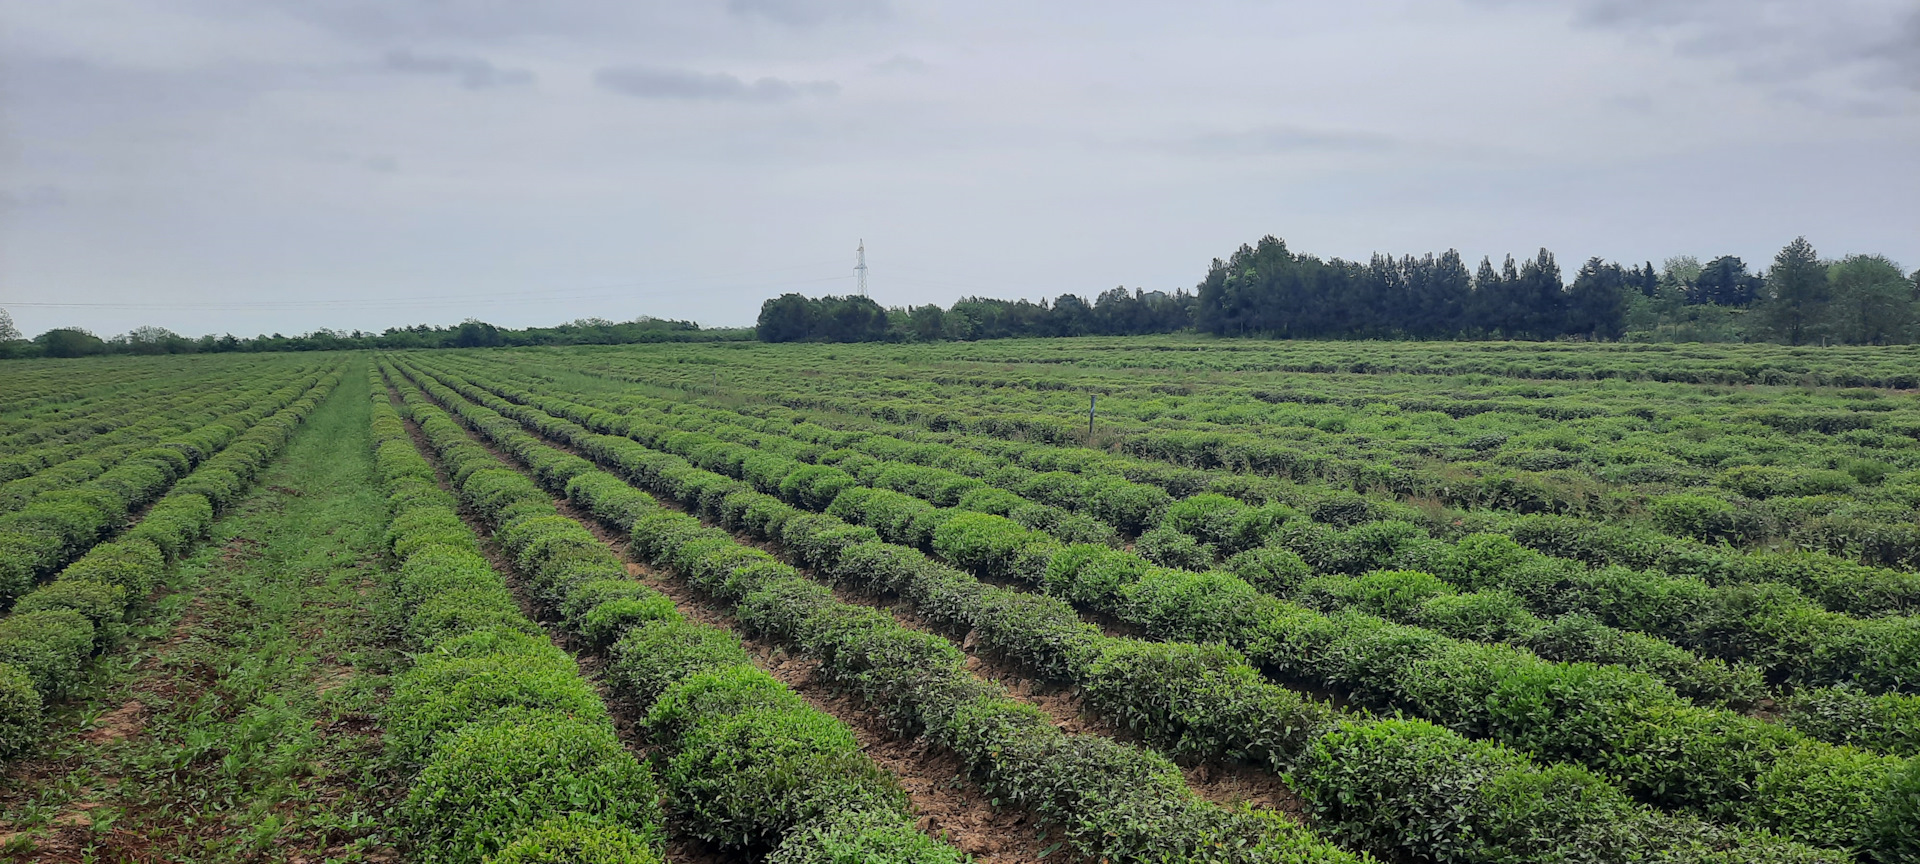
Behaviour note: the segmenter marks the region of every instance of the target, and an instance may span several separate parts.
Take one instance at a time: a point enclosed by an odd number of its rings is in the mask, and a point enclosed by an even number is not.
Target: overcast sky
[[[1458,249],[1471,259],[1550,248],[1569,273],[1589,255],[1629,261],[1733,253],[1759,264],[1802,233],[1825,255],[1875,251],[1920,267],[1920,4],[1912,0],[1344,0],[1337,2],[923,2],[919,0],[65,0],[0,4],[0,302],[28,334],[73,323],[107,335],[150,323],[187,333],[288,333],[480,319],[513,326],[647,315],[749,325],[763,299],[784,291],[848,293],[855,243],[866,240],[873,296],[885,305],[949,303],[966,293],[1009,297],[1194,286],[1211,260],[1267,233],[1326,258]]]

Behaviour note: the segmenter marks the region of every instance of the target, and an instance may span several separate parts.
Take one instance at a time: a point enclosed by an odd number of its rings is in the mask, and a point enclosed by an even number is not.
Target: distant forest
[[[144,327],[107,339],[77,327],[54,328],[30,340],[22,337],[4,309],[0,309],[0,358],[54,357],[59,358],[119,354],[133,355],[429,348],[457,348],[704,341],[745,341],[755,338],[750,328],[701,328],[694,322],[644,318],[623,322],[587,318],[552,327],[506,328],[471,319],[456,325],[397,327],[377,333],[323,329],[300,335],[265,334],[249,338],[228,335],[190,338],[159,327]]]
[[[1498,266],[1485,257],[1471,272],[1457,252],[1395,258],[1379,255],[1364,263],[1292,253],[1281,239],[1269,236],[1214,262],[1193,293],[1112,289],[1089,301],[1069,293],[1047,302],[966,298],[947,308],[928,306],[884,309],[868,298],[784,295],[763,304],[755,334],[763,341],[909,341],[986,339],[1021,336],[1132,335],[1192,330],[1212,335],[1284,338],[1601,340],[1887,344],[1920,342],[1920,271],[1910,275],[1883,255],[1855,255],[1824,261],[1803,238],[1788,244],[1762,272],[1733,255],[1702,262],[1690,255],[1626,266],[1592,257],[1568,279],[1550,251],[1516,263],[1511,256]]]
[[[1883,255],[1857,255],[1823,260],[1803,238],[1788,244],[1763,268],[1728,254],[1703,262],[1691,255],[1629,265],[1590,258],[1568,278],[1547,249],[1524,261],[1483,259],[1471,271],[1457,252],[1395,258],[1377,254],[1365,263],[1295,253],[1271,235],[1213,262],[1193,292],[1113,288],[1089,300],[1068,292],[1048,302],[967,297],[950,306],[884,307],[866,297],[784,295],[764,301],[755,328],[702,328],[692,322],[642,318],[625,322],[585,319],[552,327],[510,329],[471,319],[456,325],[396,327],[378,333],[319,330],[303,335],[187,336],[151,326],[106,339],[79,327],[56,328],[27,340],[0,308],[0,358],[151,354],[612,344],[677,341],[862,342],[960,341],[1020,337],[1158,334],[1189,331],[1218,336],[1312,339],[1460,339],[1897,344],[1920,342],[1920,271],[1909,274]]]

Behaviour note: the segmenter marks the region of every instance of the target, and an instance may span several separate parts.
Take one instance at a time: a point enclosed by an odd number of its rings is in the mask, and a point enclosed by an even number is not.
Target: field
[[[1498,343],[1273,342],[1131,337],[913,345],[721,344],[18,361],[0,383],[0,856],[45,861],[818,862],[1912,862],[1920,856],[1920,352],[1898,348]]]

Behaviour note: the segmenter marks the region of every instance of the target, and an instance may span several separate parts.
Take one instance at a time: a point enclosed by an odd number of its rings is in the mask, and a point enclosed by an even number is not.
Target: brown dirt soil
[[[136,698],[127,702],[119,708],[99,718],[93,728],[82,734],[82,739],[95,744],[121,739],[137,733],[144,727],[146,715],[146,706]]]

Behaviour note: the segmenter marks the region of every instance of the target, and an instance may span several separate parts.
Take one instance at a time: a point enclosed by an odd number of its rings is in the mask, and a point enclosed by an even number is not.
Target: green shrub
[[[1721,498],[1696,494],[1674,494],[1651,499],[1649,507],[1655,522],[1662,530],[1709,542],[1725,539],[1734,542],[1745,542],[1763,533],[1731,503]]]
[[[196,541],[205,536],[213,523],[214,509],[212,502],[202,495],[176,491],[154,505],[136,526],[128,531],[122,541],[145,540],[161,551],[167,560],[176,560]]]
[[[1205,570],[1213,565],[1215,558],[1214,546],[1200,543],[1193,536],[1168,528],[1158,528],[1142,534],[1136,539],[1135,551],[1146,559],[1162,566],[1194,570]]]
[[[477,630],[498,627],[516,627],[537,635],[541,629],[523,615],[513,597],[501,586],[496,584],[435,594],[413,607],[407,622],[407,633],[413,644],[430,647],[442,640]]]
[[[1299,554],[1287,549],[1275,547],[1265,547],[1246,550],[1225,561],[1225,568],[1264,593],[1280,597],[1291,597],[1302,583],[1312,576],[1312,570]]]
[[[1238,652],[1224,646],[1108,640],[1080,681],[1084,700],[1113,726],[1130,729],[1174,754],[1203,759],[1238,759],[1282,770],[1334,717],[1332,710],[1293,691],[1267,683]]]
[[[646,598],[627,598],[610,600],[593,607],[583,617],[577,631],[596,646],[605,648],[632,628],[645,622],[675,618],[678,613],[672,601],[661,594]]]
[[[24,671],[44,698],[58,698],[79,682],[81,664],[91,654],[95,639],[93,624],[81,613],[68,609],[51,609],[13,615],[0,621],[0,662],[13,665]]]
[[[902,812],[906,800],[891,778],[862,753],[848,728],[813,708],[779,683],[751,666],[734,666],[688,676],[666,689],[653,704],[646,721],[648,729],[674,752],[663,768],[663,779],[674,792],[673,806],[688,834],[724,845],[743,846],[776,842],[794,827],[829,815],[869,810]]]
[[[1415,623],[1457,639],[1479,642],[1519,642],[1540,629],[1543,623],[1528,611],[1520,599],[1505,591],[1480,591],[1465,594],[1433,596],[1422,604],[1413,619]]]
[[[792,832],[765,860],[765,864],[961,864],[969,859],[957,850],[918,831],[909,816],[894,812],[859,811],[804,825]]]
[[[629,828],[594,816],[570,814],[545,821],[528,829],[488,860],[492,864],[658,864],[664,860],[654,840]]]
[[[1242,502],[1224,495],[1213,493],[1202,493],[1174,503],[1168,507],[1163,523],[1164,527],[1192,536],[1202,542],[1217,545],[1230,544],[1236,537],[1235,527],[1242,514],[1250,508]]]
[[[1538,554],[1522,546],[1510,537],[1501,534],[1475,533],[1462,538],[1456,543],[1454,552],[1436,573],[1448,582],[1470,590],[1505,587],[1503,577],[1516,567],[1538,557]]]
[[[743,647],[729,633],[683,620],[665,619],[646,623],[632,628],[612,646],[608,677],[640,705],[651,705],[670,687],[690,675],[729,668],[750,666],[750,660]]]
[[[1352,608],[1396,622],[1412,622],[1431,598],[1453,594],[1454,589],[1433,575],[1414,571],[1378,571],[1362,576],[1324,576],[1311,579],[1304,583],[1296,594],[1296,601],[1311,608],[1333,610]]]
[[[404,764],[417,762],[431,753],[440,735],[500,712],[536,709],[601,723],[606,717],[605,707],[566,654],[556,651],[551,653],[429,658],[397,678],[387,703],[385,741],[390,751]]]
[[[1779,759],[1755,780],[1754,801],[1742,814],[1750,824],[1770,828],[1817,846],[1842,849],[1867,841],[1875,811],[1902,762],[1898,757],[1876,755],[1846,748],[1803,745],[1788,757]]]
[[[1624,797],[1596,777],[1553,768],[1546,774],[1525,767],[1524,757],[1496,745],[1462,739],[1430,724],[1409,720],[1352,720],[1312,743],[1291,778],[1311,804],[1316,825],[1338,842],[1389,857],[1402,847],[1406,825],[1421,825],[1430,854],[1439,861],[1595,861],[1625,858],[1617,847],[1632,845],[1631,807]]]
[[[659,791],[649,771],[625,751],[604,719],[591,721],[539,712],[521,712],[490,722],[474,722],[452,733],[437,747],[414,782],[402,806],[422,861],[479,863],[513,843],[530,828],[566,814],[586,814],[631,831],[647,849],[658,848],[662,837]]]
[[[396,557],[405,560],[416,551],[430,545],[438,545],[478,551],[478,542],[473,532],[452,510],[435,507],[418,507],[396,515],[391,521],[386,537],[388,548]]]
[[[116,642],[125,632],[126,592],[121,586],[92,580],[64,579],[36,589],[16,603],[13,611],[15,615],[44,610],[72,610],[84,616],[93,624],[96,651]]]
[[[130,603],[142,601],[159,583],[165,571],[165,558],[161,549],[151,542],[134,538],[95,546],[85,555],[65,568],[58,577],[61,581],[83,581],[103,583],[120,587]]]
[[[12,758],[40,741],[44,729],[43,701],[30,673],[14,663],[0,661],[0,759]]]
[[[1819,740],[1848,744],[1902,756],[1920,756],[1920,696],[1905,694],[1870,694],[1855,688],[1815,688],[1787,699],[1781,721]]]
[[[1874,860],[1882,864],[1920,860],[1920,759],[1909,759],[1904,766],[1893,773],[1867,825],[1867,851]]]
[[[403,602],[411,606],[451,592],[493,590],[505,593],[504,583],[488,561],[474,548],[435,545],[419,548],[402,563],[394,584],[395,592]]]

